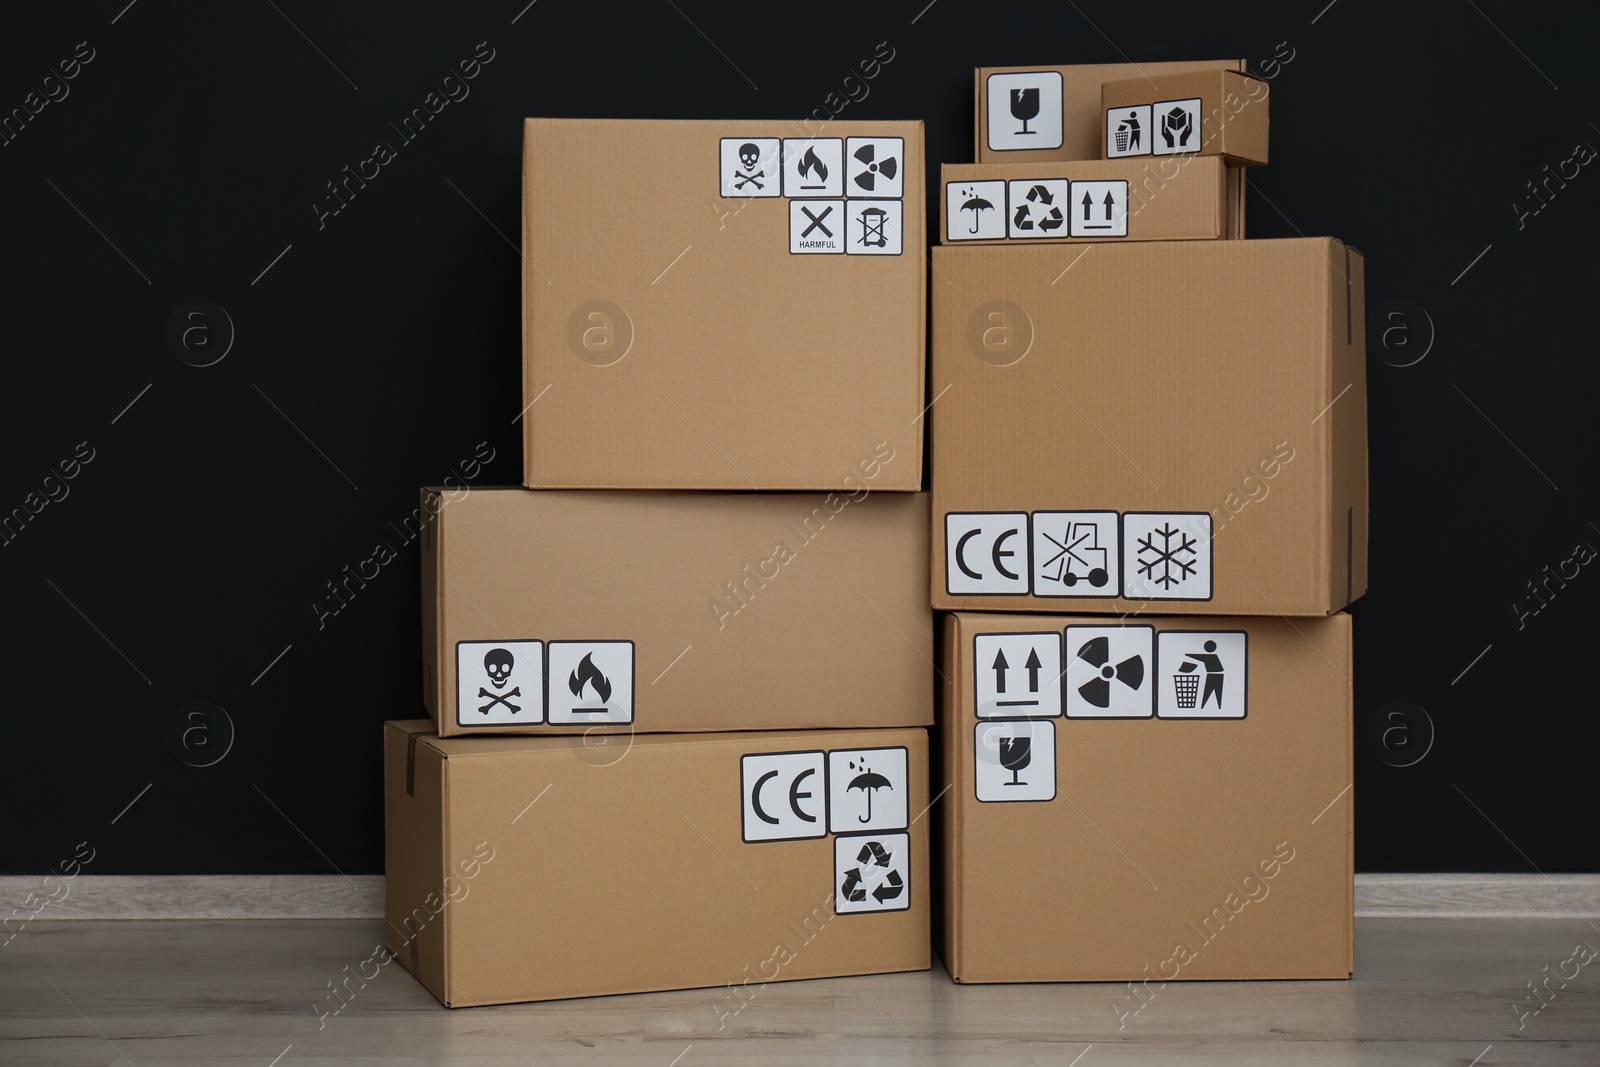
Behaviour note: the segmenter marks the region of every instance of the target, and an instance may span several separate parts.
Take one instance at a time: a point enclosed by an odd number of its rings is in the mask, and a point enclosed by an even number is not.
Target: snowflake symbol
[[[1138,540],[1138,572],[1156,585],[1169,589],[1196,573],[1197,540],[1168,522]]]

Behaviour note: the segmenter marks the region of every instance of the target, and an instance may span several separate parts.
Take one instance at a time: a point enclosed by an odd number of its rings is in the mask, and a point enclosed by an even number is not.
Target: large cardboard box
[[[1058,243],[1116,240],[1142,241],[1232,238],[1239,227],[1230,215],[1235,205],[1228,168],[1219,159],[1188,156],[1150,160],[1017,164],[944,164],[941,175],[940,236],[944,244],[989,244],[1005,242]]]
[[[1132,78],[1102,85],[1103,128],[1102,153],[1105,159],[1194,155],[1221,156],[1230,163],[1247,166],[1268,163],[1269,115],[1269,81],[1236,70],[1211,70]]]
[[[448,1007],[709,986],[707,1023],[739,1013],[771,981],[925,969],[930,958],[927,734],[919,729],[636,736],[625,748],[598,754],[571,737],[439,739],[425,720],[387,723],[385,733],[387,949]]]
[[[932,410],[933,604],[950,610],[1325,615],[1363,594],[1367,580],[1367,449],[1362,256],[1334,239],[1104,243],[1077,248],[935,247],[932,386],[940,398]]]
[[[929,496],[872,491],[907,456],[890,450],[844,480],[848,488],[827,495],[424,489],[422,561],[424,703],[441,734],[752,730],[931,725],[934,625],[927,599]]]
[[[1157,78],[1194,71],[1246,70],[1244,59],[1224,60],[1051,66],[978,68],[975,72],[975,162],[1008,162],[1078,161],[1102,158],[1106,126],[1102,102],[1102,85],[1135,78]]]
[[[1174,980],[1344,978],[1352,972],[1353,858],[1350,619],[1160,618],[959,614],[945,618],[939,769],[942,903],[938,929],[945,964],[959,982],[1112,981],[1133,983],[1107,992],[1112,1010],[1126,1023]]]
[[[878,483],[879,490],[920,490],[925,370],[926,244],[923,130],[920,122],[631,121],[531,119],[526,122],[524,172],[524,481],[531,488],[828,490],[886,440],[902,457]]]

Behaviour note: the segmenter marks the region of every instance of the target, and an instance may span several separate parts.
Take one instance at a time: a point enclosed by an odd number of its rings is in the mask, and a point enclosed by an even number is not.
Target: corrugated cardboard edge
[[[441,589],[440,542],[442,527],[440,515],[442,500],[435,490],[425,488],[420,491],[421,542],[420,561],[421,573],[423,704],[438,729],[445,704],[442,693],[444,671],[439,644],[439,609],[443,601]]]
[[[1365,593],[1368,581],[1369,504],[1364,284],[1364,259],[1358,250],[1334,243],[1328,252],[1344,256],[1330,283],[1336,290],[1342,283],[1344,293],[1331,293],[1330,306],[1344,315],[1345,323],[1331,322],[1330,336],[1335,340],[1330,361],[1326,440],[1329,453],[1329,543],[1334,549],[1327,603],[1346,606]]]
[[[532,436],[528,411],[534,400],[530,353],[532,344],[531,326],[532,278],[534,269],[531,257],[531,224],[528,214],[528,172],[532,149],[534,119],[524,119],[522,162],[522,171],[519,189],[521,220],[521,241],[522,263],[520,292],[521,338],[519,357],[521,368],[522,396],[524,407],[518,418],[524,420],[519,429],[521,437],[524,472],[520,481],[527,482],[527,472],[534,470]]]
[[[386,722],[384,742],[386,876],[385,880],[384,937],[391,954],[441,1001],[445,1000],[446,921],[442,902],[438,912],[433,912],[426,902],[430,895],[440,901],[446,851],[440,791],[443,785],[443,754],[430,744],[431,724],[426,720]],[[403,780],[405,789],[395,787]],[[407,917],[415,922],[408,928]]]
[[[959,617],[948,613],[942,620],[939,650],[941,682],[937,699],[937,727],[930,740],[935,741],[940,774],[930,782],[930,792],[942,781],[948,792],[939,808],[938,834],[930,834],[930,841],[937,841],[938,876],[936,882],[934,934],[936,950],[945,963],[953,979],[959,981],[962,967],[957,909],[951,903],[959,898],[961,850],[960,832],[963,791],[956,786],[960,770],[958,729],[963,720],[957,708],[960,690],[958,677]]]
[[[1245,239],[1246,210],[1245,212],[1247,182],[1246,169],[1238,166],[1228,165],[1229,180],[1228,207],[1229,234],[1232,239]]]
[[[1346,924],[1344,974],[1330,977],[1353,977],[1354,967],[1355,910],[1354,793],[1354,742],[1341,748],[1346,780],[1350,783],[1348,795],[1342,795],[1333,802],[1335,809],[1340,812],[1340,818],[1347,840],[1346,869],[1350,876],[1344,887],[1347,895],[1343,916]],[[1345,706],[1346,737],[1353,737],[1353,622],[1349,614],[1339,613],[1334,617],[1342,622],[1338,629],[1342,644],[1340,668],[1346,681]]]
[[[1240,160],[1248,165],[1264,165],[1269,162],[1270,144],[1270,102],[1271,82],[1246,70],[1238,71],[1224,71],[1223,76],[1224,87],[1236,82],[1241,84],[1240,92],[1244,93],[1243,82],[1250,81],[1259,83],[1264,91],[1259,100],[1245,94],[1250,100],[1249,106],[1259,105],[1266,110],[1260,124],[1259,145],[1253,143],[1248,146],[1251,153],[1248,159]],[[1226,90],[1222,96],[1226,100]]]

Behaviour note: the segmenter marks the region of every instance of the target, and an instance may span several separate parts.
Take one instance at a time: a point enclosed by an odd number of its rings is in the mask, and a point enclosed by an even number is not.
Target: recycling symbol
[[[1065,224],[1064,214],[1060,207],[1054,204],[1054,197],[1044,184],[1036,184],[1031,187],[1013,215],[1012,224],[1015,229],[1021,231],[1038,231],[1049,233],[1062,228]]]
[[[869,895],[881,905],[902,895],[904,888],[903,877],[891,864],[891,855],[877,840],[870,840],[863,845],[856,857],[857,866],[850,868],[846,873],[840,892],[844,900],[863,903],[869,896],[868,883],[876,883]]]

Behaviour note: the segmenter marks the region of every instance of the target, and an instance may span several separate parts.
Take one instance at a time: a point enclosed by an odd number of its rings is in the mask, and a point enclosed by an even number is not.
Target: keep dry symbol
[[[857,819],[863,823],[871,822],[872,796],[876,790],[884,788],[893,789],[892,783],[884,776],[870,770],[864,761],[860,765],[851,760],[848,765],[850,769],[859,771],[846,787],[846,792],[855,789],[861,789],[866,795],[866,813]]]
[[[981,212],[985,210],[994,210],[994,204],[982,197],[976,194],[976,189],[966,189],[967,198],[959,210],[973,212],[973,220],[969,232],[976,235],[979,231],[979,223]]]

